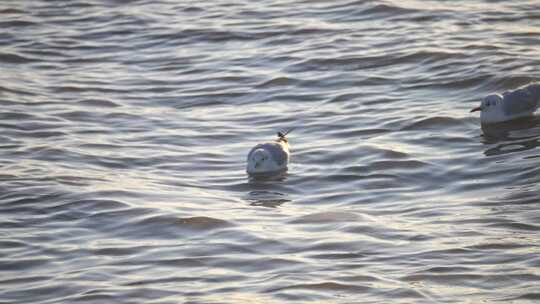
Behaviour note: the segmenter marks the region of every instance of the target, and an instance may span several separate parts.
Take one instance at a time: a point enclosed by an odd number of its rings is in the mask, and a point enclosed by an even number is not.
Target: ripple
[[[449,117],[432,117],[424,119],[415,122],[408,126],[402,128],[403,131],[408,130],[419,130],[423,131],[430,130],[437,130],[443,128],[448,128],[463,125],[463,123],[461,120]]]
[[[127,286],[142,286],[154,284],[168,284],[182,282],[191,282],[195,279],[191,277],[168,277],[170,278],[151,279],[141,280],[133,282],[127,284]]]
[[[345,284],[333,282],[321,282],[323,283],[305,284],[296,284],[289,286],[273,289],[268,290],[267,292],[276,292],[293,289],[301,289],[317,291],[329,291],[333,292],[346,291],[354,293],[363,293],[370,289],[370,287],[359,285],[355,285]]]
[[[78,103],[84,106],[95,107],[118,107],[119,105],[111,101],[106,100],[94,99],[86,99],[78,101]]]
[[[176,229],[200,231],[204,231],[234,226],[233,224],[227,221],[210,217],[200,216],[195,217],[179,218],[167,216],[151,216],[136,223],[139,229],[144,230],[148,229],[149,231],[154,230]]]
[[[35,59],[16,54],[0,52],[0,62],[6,63],[21,64],[28,63],[36,61]]]
[[[0,272],[22,271],[34,268],[42,267],[52,261],[48,258],[33,258],[31,259],[19,259],[16,261],[7,261],[3,259],[0,259]]]
[[[265,88],[276,87],[288,86],[292,86],[297,85],[299,81],[298,80],[286,77],[277,77],[270,80],[264,82],[258,85],[256,86],[261,89]]]
[[[15,27],[15,28],[20,27],[24,27],[36,25],[34,22],[22,20],[11,20],[13,21],[8,21],[0,22],[0,26],[2,26],[2,28],[6,28]]]
[[[23,14],[26,12],[23,10],[16,9],[10,8],[6,8],[4,9],[0,9],[0,14],[8,14],[6,15],[13,14]]]
[[[511,301],[530,300],[539,300],[540,298],[540,293],[533,293],[529,292],[529,293],[522,294],[522,295],[507,299],[507,300]]]
[[[323,213],[318,213],[306,215],[292,221],[290,223],[296,224],[317,223],[339,222],[358,221],[362,219],[362,217],[356,214],[351,213],[339,212],[321,212]]]
[[[5,285],[10,285],[27,284],[31,284],[36,282],[45,281],[49,279],[50,279],[50,277],[42,276],[34,276],[30,277],[24,277],[12,278],[1,280],[0,279],[0,284]]]
[[[491,227],[498,228],[515,230],[536,231],[540,230],[540,226],[538,225],[527,224],[523,223],[513,222],[502,222],[500,223],[495,223],[488,225]]]
[[[0,93],[5,94],[6,92],[9,93],[18,95],[35,96],[36,94],[30,91],[19,89],[17,89],[13,87],[8,87],[0,85]],[[6,101],[4,100],[0,100],[0,103],[7,105],[12,104],[17,104],[19,103]]]

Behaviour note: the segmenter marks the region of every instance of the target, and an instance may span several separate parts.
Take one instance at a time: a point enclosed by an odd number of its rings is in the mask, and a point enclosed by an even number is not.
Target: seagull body
[[[507,91],[501,94],[491,94],[483,98],[480,106],[471,110],[470,112],[481,111],[480,118],[482,123],[495,123],[507,121],[523,117],[532,116],[536,110],[540,107],[540,83],[533,83],[511,91]]]
[[[284,172],[287,170],[290,157],[289,144],[287,138],[280,132],[278,135],[278,139],[272,142],[261,143],[252,148],[248,154],[247,159],[247,165],[246,170],[249,175],[262,175],[280,173]]]

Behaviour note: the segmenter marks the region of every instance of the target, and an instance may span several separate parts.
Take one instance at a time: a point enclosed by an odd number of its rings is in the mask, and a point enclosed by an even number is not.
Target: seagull
[[[274,141],[259,144],[252,148],[248,154],[247,159],[247,165],[246,170],[249,175],[265,175],[286,172],[290,157],[289,144],[286,135],[290,133],[293,129],[289,129],[286,133],[278,132],[277,134],[278,138]]]
[[[540,83],[532,83],[512,91],[507,91],[501,94],[490,94],[483,98],[480,106],[474,108],[469,112],[481,111],[480,118],[482,124],[487,123],[497,123],[511,120],[523,117],[532,116],[535,111],[540,107]]]

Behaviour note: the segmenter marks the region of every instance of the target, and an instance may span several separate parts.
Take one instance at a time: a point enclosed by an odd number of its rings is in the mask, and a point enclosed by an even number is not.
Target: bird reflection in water
[[[532,118],[525,118],[502,123],[490,124],[482,124],[483,135],[485,144],[496,145],[485,150],[484,154],[487,156],[498,155],[522,151],[534,149],[540,145],[540,117],[536,117]]]
[[[266,175],[251,175],[249,178],[249,183],[250,188],[254,189],[247,194],[245,200],[252,206],[260,206],[272,208],[277,208],[283,204],[292,201],[286,197],[289,196],[276,190],[282,182],[286,181],[288,174],[285,172],[280,174]]]
[[[292,201],[286,198],[286,195],[282,193],[271,191],[266,191],[253,191],[249,192],[248,196],[246,199],[251,206],[259,206],[272,208],[276,208],[280,206],[285,203]]]

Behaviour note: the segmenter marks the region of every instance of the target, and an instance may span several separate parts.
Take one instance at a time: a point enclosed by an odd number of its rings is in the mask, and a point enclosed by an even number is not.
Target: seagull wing
[[[518,115],[524,113],[532,113],[537,109],[538,105],[538,99],[533,96],[532,92],[525,87],[514,91],[503,92],[504,103],[503,106],[503,111],[508,115]]]
[[[538,104],[540,101],[540,83],[533,83],[527,86],[526,87],[526,88],[529,92],[534,100],[537,102],[537,106],[540,104]]]

